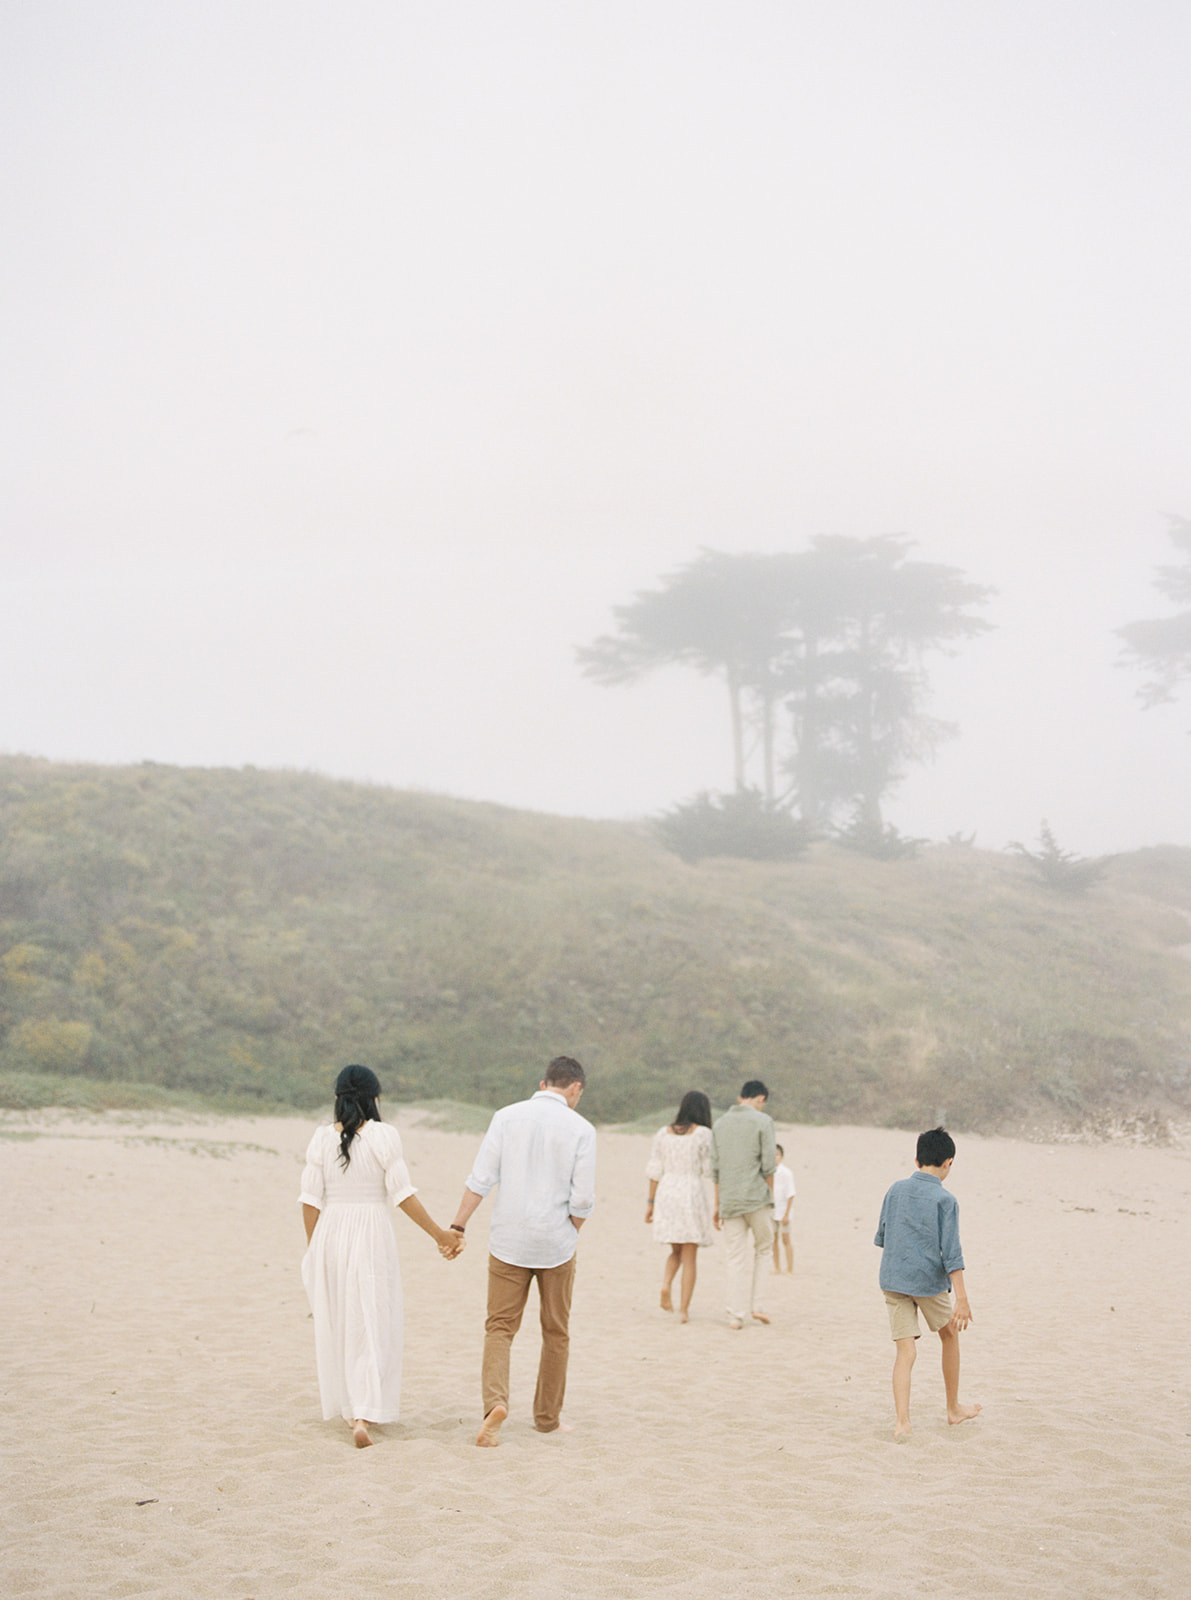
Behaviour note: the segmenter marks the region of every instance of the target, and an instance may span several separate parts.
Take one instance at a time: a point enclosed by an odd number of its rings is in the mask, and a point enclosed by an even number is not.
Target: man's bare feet
[[[353,1438],[356,1447],[361,1449],[373,1445],[374,1441],[369,1431],[368,1423],[362,1419],[355,1419],[352,1424]]]
[[[575,1430],[573,1425],[561,1420],[555,1428],[540,1429],[535,1423],[536,1431],[543,1432],[548,1434],[559,1433],[565,1434]]]
[[[754,1311],[752,1314],[754,1320],[763,1324],[768,1325],[772,1322],[768,1314],[761,1311]]]
[[[476,1439],[476,1445],[480,1447],[496,1447],[499,1443],[499,1430],[508,1415],[507,1406],[498,1402],[485,1417]]]
[[[660,1308],[668,1312],[673,1310],[671,1294],[670,1289],[664,1287],[660,1293]]]
[[[948,1411],[948,1424],[955,1425],[973,1419],[982,1411],[982,1405],[978,1403],[971,1405],[959,1405]]]

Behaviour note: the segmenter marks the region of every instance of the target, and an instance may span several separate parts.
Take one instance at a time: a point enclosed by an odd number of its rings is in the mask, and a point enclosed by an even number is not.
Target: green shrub
[[[691,865],[708,856],[770,861],[790,861],[803,853],[809,841],[809,830],[787,810],[767,802],[757,789],[747,789],[716,797],[706,792],[662,815],[656,822],[657,833],[667,848]]]

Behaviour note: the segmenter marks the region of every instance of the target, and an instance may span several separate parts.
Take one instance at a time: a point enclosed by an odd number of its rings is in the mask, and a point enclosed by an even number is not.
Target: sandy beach
[[[1191,1151],[962,1138],[949,1186],[958,1197],[974,1325],[963,1337],[963,1396],[985,1406],[977,1422],[947,1427],[935,1338],[924,1338],[914,1378],[914,1438],[892,1444],[891,1345],[871,1241],[884,1188],[912,1168],[912,1135],[851,1128],[778,1128],[797,1182],[795,1275],[766,1282],[771,1324],[731,1333],[723,1321],[724,1250],[706,1249],[688,1326],[658,1309],[662,1255],[643,1222],[647,1136],[601,1131],[597,1210],[580,1241],[565,1435],[538,1436],[528,1417],[536,1355],[536,1298],[514,1350],[512,1412],[497,1450],[476,1450],[488,1209],[478,1212],[462,1259],[445,1264],[422,1232],[396,1217],[407,1303],[403,1419],[358,1452],[345,1425],[319,1417],[310,1319],[299,1276],[302,1232],[295,1194],[311,1122],[299,1119],[151,1121],[143,1117],[7,1113],[0,1122],[0,1158],[11,1220],[3,1235],[3,1547],[0,1592],[11,1597],[105,1600],[136,1596],[246,1600],[384,1592],[409,1600],[601,1597],[918,1596],[925,1588],[978,1597],[1180,1598],[1191,1591],[1191,1399],[1189,1387]],[[478,1140],[398,1117],[413,1178],[430,1212],[449,1221]]]

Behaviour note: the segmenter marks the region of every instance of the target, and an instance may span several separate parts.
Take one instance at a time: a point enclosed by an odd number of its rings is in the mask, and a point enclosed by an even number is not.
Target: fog
[[[996,630],[931,663],[934,714],[960,723],[963,734],[901,785],[887,815],[913,835],[975,834],[981,846],[1035,838],[1046,817],[1062,846],[1090,854],[1191,839],[1191,701],[1144,711],[1112,630],[1171,608],[1152,586],[1154,566],[1173,559],[1166,515],[1190,512],[1191,318],[1188,308],[1191,12],[1174,0],[862,0],[858,2],[361,0],[9,0],[0,13],[3,417],[0,749],[71,760],[291,767],[592,818],[641,816],[732,779],[724,689],[676,668],[615,691],[582,679],[573,652],[612,625],[612,608],[709,547],[730,552],[803,548],[813,535],[899,533],[998,593],[985,612]]]

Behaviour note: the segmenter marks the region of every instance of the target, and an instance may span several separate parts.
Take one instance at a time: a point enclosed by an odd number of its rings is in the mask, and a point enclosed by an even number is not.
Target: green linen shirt
[[[719,1187],[719,1210],[721,1217],[745,1215],[773,1204],[772,1190],[768,1182],[776,1167],[775,1129],[772,1117],[749,1105],[738,1103],[716,1121],[713,1127],[712,1177]]]

